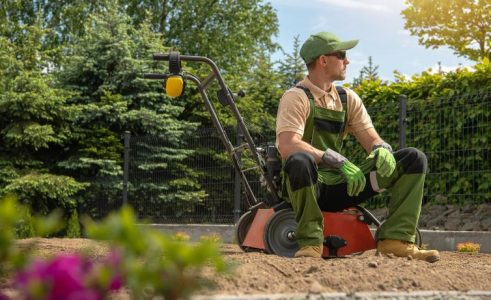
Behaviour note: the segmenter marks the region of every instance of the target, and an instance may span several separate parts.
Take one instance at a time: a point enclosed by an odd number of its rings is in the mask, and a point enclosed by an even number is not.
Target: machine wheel
[[[295,219],[295,213],[290,209],[282,209],[273,214],[266,224],[264,234],[264,242],[266,250],[269,253],[275,254],[279,256],[293,257],[299,248],[298,244],[295,239],[295,232],[298,226]]]
[[[248,211],[242,215],[239,219],[236,225],[235,232],[236,236],[236,240],[240,248],[245,252],[250,251],[249,247],[244,247],[243,244],[244,241],[251,225],[254,218],[254,213],[253,215],[252,211]]]

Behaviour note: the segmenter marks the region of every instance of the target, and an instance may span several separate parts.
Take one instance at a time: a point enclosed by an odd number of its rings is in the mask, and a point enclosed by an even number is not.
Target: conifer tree
[[[379,79],[379,77],[377,71],[379,67],[373,64],[372,56],[369,56],[368,61],[368,65],[363,67],[360,73],[361,74],[363,74],[363,78],[367,80],[372,81]]]
[[[142,24],[137,28],[129,25],[129,18],[113,4],[105,13],[91,15],[86,25],[86,35],[77,39],[75,43],[66,49],[67,57],[59,76],[63,85],[70,88],[76,95],[69,100],[80,111],[74,123],[75,138],[72,142],[68,159],[59,163],[59,167],[80,179],[90,180],[92,185],[91,194],[86,195],[90,206],[97,205],[97,201],[102,199],[110,204],[119,201],[121,197],[122,156],[123,150],[122,136],[125,131],[130,131],[133,136],[152,135],[155,140],[151,143],[141,141],[140,148],[146,149],[145,153],[137,153],[144,162],[133,166],[132,172],[142,174],[141,184],[132,186],[132,199],[157,204],[167,202],[173,204],[168,207],[177,210],[183,201],[193,202],[202,200],[205,194],[200,188],[193,170],[186,166],[185,161],[193,154],[193,150],[185,150],[185,137],[192,135],[196,125],[177,119],[182,110],[176,101],[164,96],[161,83],[142,79],[143,74],[150,71],[154,64],[151,59],[153,53],[168,51],[162,45],[162,37],[150,31],[148,24]],[[161,181],[159,184],[149,181],[145,184],[145,178],[149,179],[158,175]],[[150,210],[144,215],[151,216],[154,212]],[[129,202],[135,205],[139,203]]]
[[[293,50],[290,54],[283,52],[285,59],[280,61],[279,71],[282,73],[285,78],[284,81],[284,87],[289,88],[293,86],[298,82],[304,78],[306,70],[305,64],[303,60],[300,55],[300,41],[298,35],[294,37]]]
[[[0,120],[0,193],[15,193],[23,203],[30,204],[35,213],[45,214],[56,208],[64,208],[72,211],[76,206],[76,194],[86,186],[74,179],[55,172],[54,162],[63,155],[63,150],[72,136],[70,124],[75,111],[65,102],[70,94],[56,86],[53,76],[47,70],[50,64],[49,53],[44,49],[41,42],[48,32],[40,28],[39,22],[29,25],[21,25],[13,23],[3,24],[0,39],[0,112],[2,116]],[[8,32],[17,34],[10,36]]]

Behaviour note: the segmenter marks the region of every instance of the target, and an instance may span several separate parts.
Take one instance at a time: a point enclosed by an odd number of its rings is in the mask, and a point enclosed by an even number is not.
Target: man
[[[349,62],[345,51],[356,46],[358,40],[342,41],[332,33],[322,32],[309,37],[302,46],[300,54],[307,66],[308,75],[294,87],[285,92],[281,99],[277,113],[276,136],[278,149],[284,161],[285,184],[298,224],[296,235],[300,248],[294,257],[321,257],[323,237],[323,217],[321,211],[339,211],[358,204],[368,199],[377,193],[387,189],[391,192],[388,219],[381,225],[377,235],[377,251],[386,254],[390,253],[403,257],[409,256],[430,262],[439,261],[439,253],[435,250],[420,250],[415,245],[415,234],[421,208],[425,175],[427,168],[426,155],[415,148],[408,148],[393,152],[391,146],[382,140],[373,126],[370,118],[359,96],[350,89],[335,87],[333,81],[345,79],[347,66]],[[358,166],[354,164],[341,154],[342,141],[348,133],[354,135],[358,141],[369,154],[366,160]]]

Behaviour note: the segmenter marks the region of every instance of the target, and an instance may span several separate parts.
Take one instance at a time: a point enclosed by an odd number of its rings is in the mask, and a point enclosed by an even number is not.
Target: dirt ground
[[[221,249],[227,261],[231,262],[235,265],[233,274],[218,276],[206,271],[204,275],[216,284],[216,289],[200,292],[206,295],[221,294],[234,295],[276,293],[293,293],[308,292],[312,293],[335,292],[384,291],[414,291],[431,290],[448,291],[491,290],[491,254],[475,254],[448,252],[441,252],[441,260],[433,264],[409,259],[384,256],[376,256],[374,249],[353,257],[322,260],[309,258],[286,258],[260,253],[243,253],[237,245],[224,244]],[[82,249],[91,249],[87,252],[94,257],[102,256],[108,251],[105,245],[84,239],[36,239],[37,247],[33,250],[36,256],[44,257],[59,253],[73,252]],[[19,241],[19,245],[25,245],[28,241]]]

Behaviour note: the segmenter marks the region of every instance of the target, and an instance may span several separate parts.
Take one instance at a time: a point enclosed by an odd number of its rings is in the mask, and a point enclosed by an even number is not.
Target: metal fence
[[[380,135],[397,149],[405,146],[418,148],[428,155],[429,165],[424,200],[443,203],[491,202],[491,171],[489,138],[491,134],[490,110],[491,92],[487,90],[437,99],[407,99],[400,96],[399,101],[369,106],[368,111]],[[180,161],[183,172],[174,173],[164,170],[169,162],[164,159],[160,161],[154,159],[153,163],[163,167],[159,170],[149,170],[140,166],[148,164],[148,160],[155,152],[156,146],[164,142],[160,137],[140,136],[126,136],[124,199],[136,209],[140,217],[163,223],[233,223],[245,209],[240,184],[220,139],[213,128],[200,129],[194,136],[187,137],[183,147],[190,150],[190,155]],[[355,161],[366,158],[366,154],[352,137],[345,142],[345,149],[350,149],[349,158]],[[260,198],[265,196],[259,182],[259,176],[253,173],[248,176],[255,194]],[[274,132],[253,135],[256,145],[274,142]],[[381,206],[389,199],[386,194],[375,197],[369,202],[369,206]],[[226,130],[231,142],[239,139],[233,127]],[[175,183],[191,177],[195,182],[184,188],[180,185]],[[172,196],[177,193],[186,194],[186,188],[188,194],[197,196],[188,198]],[[244,163],[248,162],[247,153],[244,153]],[[149,145],[153,145],[154,152],[149,151]]]

